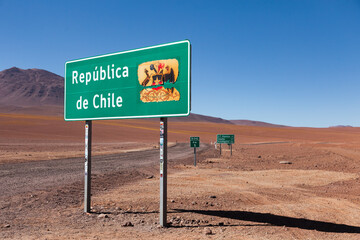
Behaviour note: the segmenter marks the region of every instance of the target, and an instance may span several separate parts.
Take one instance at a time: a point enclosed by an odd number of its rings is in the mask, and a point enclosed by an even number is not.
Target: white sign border
[[[101,120],[122,119],[126,119],[147,118],[170,117],[176,117],[187,116],[190,114],[191,106],[191,49],[191,44],[189,40],[179,41],[175,42],[152,46],[120,52],[107,54],[74,60],[68,61],[65,64],[64,90],[64,121],[75,121],[96,120]],[[187,113],[179,114],[171,114],[157,115],[135,116],[110,117],[83,118],[66,118],[66,64],[76,62],[87,60],[98,58],[111,56],[144,50],[173,45],[182,43],[188,43],[188,80],[189,78],[188,85],[188,109]]]

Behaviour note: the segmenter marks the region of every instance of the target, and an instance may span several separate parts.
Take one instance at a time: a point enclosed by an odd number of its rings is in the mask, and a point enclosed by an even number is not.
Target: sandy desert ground
[[[168,228],[159,228],[159,185],[157,152],[159,137],[159,121],[155,120],[126,120],[96,121],[93,125],[93,154],[99,159],[119,156],[119,167],[114,160],[108,168],[93,175],[92,214],[83,214],[83,174],[70,179],[64,178],[53,185],[45,186],[41,180],[21,192],[10,189],[0,196],[0,239],[7,239],[360,239],[360,128],[273,128],[238,126],[229,124],[174,122],[169,122],[169,152],[175,154],[169,160],[168,195]],[[63,122],[63,117],[12,113],[0,113],[0,171],[3,181],[21,181],[21,175],[6,169],[19,168],[28,174],[35,176],[45,166],[61,167],[61,164],[82,163],[84,148],[84,122]],[[236,134],[232,157],[227,146],[223,146],[222,156],[213,144],[218,133]],[[187,148],[190,136],[200,136],[202,148],[197,157],[198,163],[194,168],[192,150]],[[127,156],[139,161],[123,160]]]

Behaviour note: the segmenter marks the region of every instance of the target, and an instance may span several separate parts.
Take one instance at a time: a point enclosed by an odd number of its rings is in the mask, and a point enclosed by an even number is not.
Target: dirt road
[[[0,165],[0,188],[2,192],[0,199],[10,197],[19,194],[36,191],[46,190],[80,181],[83,179],[84,169],[84,158],[69,158],[47,161],[42,161],[19,163],[4,164]],[[134,171],[142,169],[153,170],[158,166],[159,160],[159,149],[154,149],[145,151],[137,151],[120,154],[114,154],[102,156],[94,156],[92,159],[92,171],[95,176],[115,175],[125,171],[128,172],[132,170]],[[168,158],[169,163],[175,162],[179,163],[186,158],[191,157],[193,153],[193,149],[188,146],[188,144],[180,143],[168,149]],[[210,147],[203,143],[198,153]]]
[[[18,163],[9,163],[0,165],[0,187],[1,191],[0,198],[0,239],[8,238],[12,239],[23,238],[24,234],[28,237],[31,230],[31,235],[35,234],[35,239],[37,239],[36,232],[37,227],[33,228],[39,223],[33,218],[49,223],[54,219],[54,211],[61,215],[66,213],[66,209],[70,209],[77,205],[76,215],[83,214],[81,208],[83,197],[84,158],[69,158],[46,161],[34,161]],[[145,179],[157,179],[159,159],[159,149],[155,148],[151,150],[139,151],[135,151],[124,153],[99,156],[93,156],[92,163],[92,195],[96,196],[105,194],[110,190],[115,189],[125,184]],[[168,158],[169,172],[173,171],[170,166],[182,164],[192,165],[193,159],[193,149],[188,144],[180,143],[168,148]],[[210,147],[203,143],[198,150],[198,155]],[[95,206],[92,211],[97,211]]]

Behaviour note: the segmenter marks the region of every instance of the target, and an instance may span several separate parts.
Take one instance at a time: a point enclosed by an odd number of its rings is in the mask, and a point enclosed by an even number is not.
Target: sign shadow
[[[174,209],[179,212],[190,213],[195,213],[204,215],[220,217],[224,218],[228,218],[236,220],[248,221],[260,223],[265,223],[274,226],[283,226],[302,229],[307,230],[314,230],[323,232],[336,233],[360,233],[360,226],[354,226],[321,221],[312,220],[301,218],[297,218],[278,215],[267,213],[263,213],[243,211],[236,211],[214,210],[196,210]]]

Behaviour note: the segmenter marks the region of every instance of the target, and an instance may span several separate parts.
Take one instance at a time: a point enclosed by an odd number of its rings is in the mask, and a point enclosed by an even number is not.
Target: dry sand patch
[[[329,223],[352,226],[360,226],[360,205],[344,199],[331,197],[320,197],[308,187],[315,187],[327,185],[342,181],[349,181],[358,178],[358,174],[316,170],[276,170],[242,171],[203,168],[201,163],[198,168],[188,166],[183,167],[181,171],[170,174],[168,180],[168,193],[169,219],[173,226],[183,226],[183,228],[163,230],[151,227],[134,230],[139,237],[153,239],[158,238],[201,239],[205,237],[203,233],[204,226],[210,225],[216,235],[206,237],[213,239],[288,239],[291,235],[295,239],[302,239],[307,236],[311,239],[336,239],[341,235],[340,239],[357,239],[357,235],[344,233],[338,236],[333,233],[304,230],[301,224],[296,228],[296,224],[304,219],[305,224],[320,224],[319,229]],[[137,213],[141,217],[141,212],[151,216],[152,221],[157,222],[158,184],[157,177],[140,182],[135,186],[130,184],[113,190],[103,195],[94,197],[95,208],[101,208],[110,209],[116,206],[127,206],[124,212]],[[271,226],[272,218],[291,224],[295,224],[294,228]],[[191,221],[200,221],[199,226],[194,228]],[[225,227],[218,227],[219,223],[223,223]],[[269,222],[261,218],[270,218]],[[130,234],[131,230],[126,230],[126,234]],[[256,226],[259,231],[254,231]]]
[[[169,185],[172,182],[178,182],[177,178],[180,178],[183,186],[197,184],[202,187],[206,187],[221,186],[222,191],[240,189],[247,189],[259,187],[264,188],[289,188],[293,189],[300,185],[317,186],[327,185],[333,182],[350,180],[359,177],[359,174],[326,171],[318,170],[275,170],[253,171],[228,171],[221,169],[203,169],[192,172],[187,171],[173,174],[169,180]],[[219,191],[220,189],[215,190]]]

